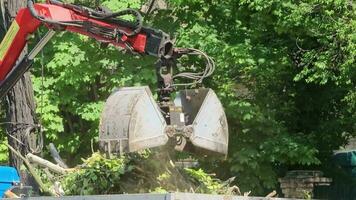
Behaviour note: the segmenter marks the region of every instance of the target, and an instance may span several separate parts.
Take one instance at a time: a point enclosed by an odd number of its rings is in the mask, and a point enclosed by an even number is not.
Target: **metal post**
[[[31,60],[33,60],[37,55],[44,47],[54,35],[56,32],[54,30],[50,29],[46,34],[36,45],[28,55],[28,59]]]

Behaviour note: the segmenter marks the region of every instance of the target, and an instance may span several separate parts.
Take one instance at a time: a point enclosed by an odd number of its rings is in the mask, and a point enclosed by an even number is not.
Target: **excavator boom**
[[[227,155],[228,138],[227,120],[221,104],[215,93],[210,89],[205,88],[191,89],[186,88],[201,84],[203,80],[211,75],[215,68],[213,60],[204,53],[196,49],[184,48],[175,48],[168,35],[160,30],[150,28],[142,26],[142,17],[139,12],[129,9],[117,12],[113,12],[103,9],[94,10],[86,7],[63,3],[57,0],[47,0],[47,3],[39,4],[33,3],[33,0],[28,0],[28,7],[21,9],[6,34],[0,45],[0,99],[4,96],[31,66],[34,58],[42,49],[55,33],[59,31],[67,31],[84,35],[93,38],[102,43],[109,44],[125,49],[137,54],[154,56],[158,58],[156,70],[158,86],[158,100],[154,99],[149,87],[139,87],[119,88],[108,98],[102,114],[99,133],[99,145],[106,153],[121,153],[138,151],[143,149],[156,147],[168,144],[173,144],[176,150],[207,154]],[[202,57],[206,62],[205,70],[201,72],[181,72],[174,74],[177,59],[186,55]],[[50,30],[28,54],[18,61],[18,59],[30,37],[42,24]],[[129,14],[135,20],[127,21],[121,17]],[[191,83],[181,82],[175,83],[176,79],[190,79]],[[178,86],[184,86],[184,91],[177,91]],[[175,91],[176,95],[170,95]],[[172,101],[172,96],[176,97]]]
[[[41,25],[45,25],[48,29],[58,31],[68,31],[88,36],[101,42],[111,44],[115,46],[130,50],[137,53],[152,55],[157,57],[166,56],[171,52],[172,45],[168,35],[161,31],[143,27],[139,27],[139,32],[133,34],[134,25],[124,21],[118,23],[113,19],[108,18],[99,20],[91,17],[87,14],[85,14],[86,10],[65,8],[65,4],[55,1],[56,4],[32,4],[30,0],[31,7],[21,9],[12,23],[8,31],[0,45],[0,97],[6,94],[7,90],[4,89],[5,82],[11,80],[11,86],[15,81],[6,78],[14,68],[16,68],[15,64],[24,48],[30,35],[34,33]],[[25,69],[22,74],[29,68],[22,65]],[[21,73],[16,76],[21,77]],[[26,62],[31,64],[31,61]]]

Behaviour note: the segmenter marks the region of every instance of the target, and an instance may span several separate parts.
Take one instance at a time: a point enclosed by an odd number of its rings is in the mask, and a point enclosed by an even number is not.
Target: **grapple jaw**
[[[215,93],[210,89],[197,89],[180,91],[173,102],[169,102],[157,104],[154,99],[148,87],[131,87],[127,88],[122,88],[114,92],[108,99],[106,103],[102,114],[99,131],[99,144],[101,149],[108,153],[120,153],[133,152],[149,148],[157,147],[173,143],[176,150],[183,151],[187,151],[200,154],[210,154],[226,155],[228,147],[228,129],[226,117],[222,106]]]
[[[195,153],[212,154],[221,154],[226,155],[228,148],[228,125],[224,110],[221,103],[213,90],[203,88],[205,89],[197,89],[180,91],[179,96],[175,99],[179,99],[182,103],[182,107],[184,114],[186,117],[186,125],[192,129],[191,135],[188,135],[188,145],[185,145],[185,151],[191,151]]]

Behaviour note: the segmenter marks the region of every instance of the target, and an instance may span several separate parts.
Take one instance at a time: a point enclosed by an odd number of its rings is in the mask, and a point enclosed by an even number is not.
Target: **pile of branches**
[[[236,187],[230,187],[230,184],[233,179],[224,182],[217,179],[198,168],[186,168],[179,166],[171,159],[170,154],[165,151],[153,152],[148,150],[140,153],[128,154],[121,156],[107,156],[97,152],[92,154],[89,158],[83,159],[81,164],[69,169],[61,159],[56,151],[52,151],[52,155],[57,165],[51,162],[35,155],[29,154],[25,156],[21,156],[28,170],[34,177],[42,190],[43,194],[48,194],[54,196],[79,195],[120,194],[129,193],[154,193],[177,192],[203,193],[212,194],[234,194]]]
[[[99,153],[95,153],[89,158],[83,161],[83,165],[77,170],[71,173],[68,173],[62,181],[64,190],[66,195],[71,195],[110,194],[134,193],[163,192],[175,192],[212,193],[217,194],[226,193],[229,187],[229,184],[214,178],[200,169],[185,168],[177,167],[174,162],[170,159],[169,155],[165,153],[151,152],[147,151],[143,153],[110,158],[110,159]]]

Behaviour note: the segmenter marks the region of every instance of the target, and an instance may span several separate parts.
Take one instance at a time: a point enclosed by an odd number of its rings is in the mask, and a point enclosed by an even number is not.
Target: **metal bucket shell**
[[[99,144],[101,149],[109,153],[119,153],[132,152],[155,147],[162,146],[168,143],[169,139],[167,132],[167,123],[163,116],[148,87],[131,87],[121,88],[114,92],[108,99],[103,109],[99,130]],[[183,150],[195,153],[209,155],[213,154],[226,155],[228,147],[228,127],[226,117],[222,105],[214,91],[210,89],[202,88],[201,89],[187,90],[180,91],[175,101],[176,106],[181,107],[184,114],[185,122],[184,126],[191,128],[192,132],[189,136],[185,136],[187,140],[186,145],[182,147]],[[171,141],[175,141],[173,136]]]
[[[166,126],[167,126],[158,106],[154,100],[149,88],[146,86],[144,87],[131,87],[121,88],[114,92],[108,99],[103,109],[99,130],[99,144],[104,151],[111,153],[117,153],[132,152],[167,144],[168,137],[164,132]]]
[[[196,153],[199,152],[207,154],[214,154],[216,153],[226,155],[228,150],[228,125],[225,113],[222,105],[220,101],[215,93],[212,89],[204,88],[199,89],[187,90],[180,91],[180,98],[182,102],[183,111],[188,118],[186,126],[190,124],[193,129],[193,133],[189,138],[189,142],[191,142],[193,147],[188,148]]]

